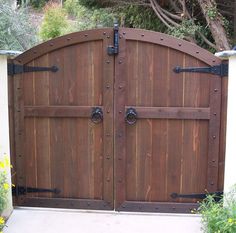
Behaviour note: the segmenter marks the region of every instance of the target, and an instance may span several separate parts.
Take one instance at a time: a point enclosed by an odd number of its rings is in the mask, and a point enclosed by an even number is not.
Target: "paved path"
[[[125,213],[94,211],[81,211],[49,209],[27,208],[16,208],[7,223],[8,227],[4,231],[4,233],[200,233],[200,217],[196,215],[157,214],[139,213]]]

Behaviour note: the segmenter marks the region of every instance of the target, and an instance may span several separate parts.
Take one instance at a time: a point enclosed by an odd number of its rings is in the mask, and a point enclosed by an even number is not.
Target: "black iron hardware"
[[[108,47],[108,51],[107,49],[108,55],[115,55],[119,53],[119,27],[118,22],[115,22],[114,25],[114,47],[113,45],[109,46]]]
[[[26,195],[28,193],[52,193],[59,194],[60,192],[61,191],[57,189],[53,189],[39,188],[26,187],[20,186],[15,186],[17,187],[12,187],[12,194],[13,196]]]
[[[219,192],[209,193],[199,193],[187,194],[183,194],[173,193],[170,195],[172,199],[181,198],[197,199],[205,199],[208,195],[212,195],[215,200],[218,201],[221,199],[222,199],[223,192],[217,191]]]
[[[128,110],[127,108],[125,119],[128,124],[131,125],[135,124],[137,120],[137,115],[138,117],[136,110],[133,108],[129,108]]]
[[[48,67],[39,67],[35,66],[35,67],[23,65],[16,64],[10,63],[8,63],[8,75],[12,76],[16,74],[18,74],[30,72],[40,72],[45,71],[56,72],[60,69],[56,66]]]
[[[228,64],[224,63],[222,63],[222,64],[210,67],[189,67],[183,68],[179,66],[176,67],[172,70],[176,73],[186,72],[203,73],[208,73],[221,76],[221,77],[228,76]]]
[[[91,118],[92,122],[96,124],[101,123],[103,120],[103,113],[101,108],[97,107],[96,107],[92,109]]]

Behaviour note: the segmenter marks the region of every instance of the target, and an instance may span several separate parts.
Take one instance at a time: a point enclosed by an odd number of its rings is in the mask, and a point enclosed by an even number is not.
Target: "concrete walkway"
[[[8,227],[5,228],[4,233],[174,233],[200,233],[201,231],[200,217],[197,215],[179,215],[175,214],[129,213],[108,212],[98,211],[90,211],[53,209],[31,208],[16,208],[13,212],[7,223]]]

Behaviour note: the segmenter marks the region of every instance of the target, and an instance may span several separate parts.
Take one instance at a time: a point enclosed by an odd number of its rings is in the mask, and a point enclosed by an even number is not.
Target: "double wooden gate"
[[[137,211],[178,212],[187,212],[196,207],[197,196],[184,196],[189,194],[221,191],[223,184],[224,158],[224,134],[226,87],[224,67],[218,59],[208,52],[192,44],[160,33],[134,29],[114,29],[107,28],[75,33],[58,38],[35,47],[14,59],[9,66],[9,75],[12,159],[16,173],[15,180],[16,187],[14,191],[16,205],[69,208],[130,210]],[[201,67],[200,71],[195,69]]]

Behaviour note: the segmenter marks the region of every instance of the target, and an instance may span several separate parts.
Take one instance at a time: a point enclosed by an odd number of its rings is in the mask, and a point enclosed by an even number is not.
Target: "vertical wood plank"
[[[168,150],[167,155],[167,166],[166,170],[167,184],[167,194],[168,200],[172,200],[170,196],[173,192],[179,193],[181,184],[181,169],[182,151],[183,147],[182,143],[183,139],[183,121],[179,120],[168,120],[167,143]],[[184,56],[181,52],[173,50],[169,50],[168,59],[169,72],[168,75],[169,88],[168,93],[168,108],[173,106],[178,107],[183,107],[183,80],[184,74],[176,74],[172,71],[174,66],[178,65],[182,67],[184,64]]]

